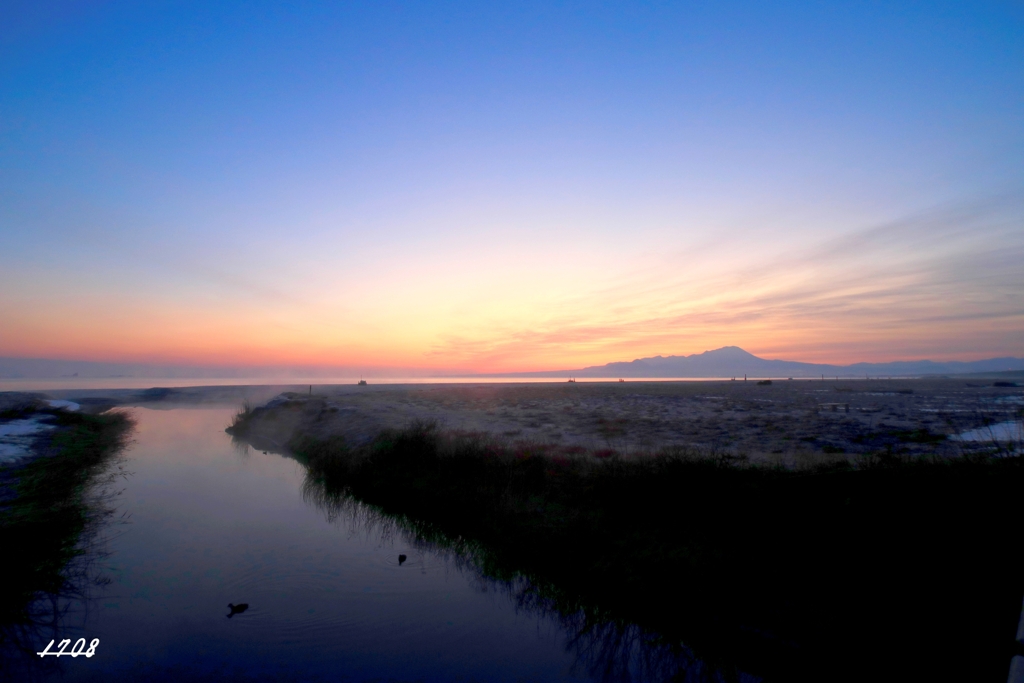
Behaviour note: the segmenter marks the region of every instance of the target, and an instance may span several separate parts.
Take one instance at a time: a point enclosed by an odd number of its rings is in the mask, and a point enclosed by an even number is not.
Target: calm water
[[[123,466],[133,473],[121,485],[117,515],[129,521],[106,526],[105,557],[95,563],[92,574],[102,582],[89,588],[87,600],[73,602],[57,630],[38,634],[40,651],[51,637],[101,639],[94,658],[48,658],[49,671],[38,670],[41,678],[67,681],[229,679],[255,680],[534,681],[589,680],[587,667],[557,619],[517,607],[506,592],[434,551],[388,535],[348,517],[333,520],[302,497],[303,468],[293,460],[252,450],[238,451],[223,430],[234,411],[226,409],[133,410],[139,425]],[[249,603],[248,611],[227,619],[227,603]],[[399,553],[409,557],[400,567]]]
[[[77,378],[51,379],[18,379],[0,378],[0,391],[42,391],[132,389],[143,389],[155,387],[172,387],[176,388],[222,386],[277,386],[289,389],[309,386],[318,387],[341,385],[356,385],[361,378],[355,377],[327,378],[278,378],[252,377],[248,378]],[[473,384],[526,384],[565,383],[567,378],[453,377],[386,377],[382,378],[367,378],[371,385]],[[698,382],[731,380],[731,377],[676,378],[649,377],[645,378],[628,378],[625,382]],[[618,378],[576,378],[578,383],[604,383],[617,382]],[[751,380],[762,379],[751,376]]]

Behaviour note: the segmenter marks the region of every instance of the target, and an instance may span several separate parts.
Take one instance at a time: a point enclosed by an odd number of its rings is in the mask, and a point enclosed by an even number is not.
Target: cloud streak
[[[1002,329],[1024,330],[1024,237],[1019,196],[937,208],[842,235],[760,263],[726,266],[694,278],[663,265],[565,303],[561,309],[589,312],[548,316],[529,328],[503,328],[485,338],[456,334],[444,336],[431,351],[434,355],[486,366],[521,365],[523,359],[557,358],[565,362],[575,356],[613,360],[631,359],[617,354],[633,351],[636,355],[695,353],[718,344],[735,343],[755,351],[784,349],[786,340],[812,339],[825,354],[857,351],[873,358],[904,357],[919,350],[948,355],[968,344],[985,349],[985,336]],[[837,357],[836,363],[864,358]]]

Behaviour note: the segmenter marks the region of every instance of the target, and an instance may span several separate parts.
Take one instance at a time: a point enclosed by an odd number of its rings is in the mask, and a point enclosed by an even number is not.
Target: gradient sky
[[[1020,3],[512,3],[8,2],[0,5],[0,356],[225,364],[292,364],[504,371],[566,368],[737,345],[761,356],[836,363],[922,358],[961,359],[1024,354],[1024,6]]]

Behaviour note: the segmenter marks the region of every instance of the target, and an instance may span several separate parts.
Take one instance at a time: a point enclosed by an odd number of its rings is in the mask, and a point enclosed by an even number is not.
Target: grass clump
[[[228,432],[239,437],[245,436],[248,432],[247,429],[254,411],[254,406],[249,399],[244,399],[241,407],[233,417],[231,425],[227,429]]]

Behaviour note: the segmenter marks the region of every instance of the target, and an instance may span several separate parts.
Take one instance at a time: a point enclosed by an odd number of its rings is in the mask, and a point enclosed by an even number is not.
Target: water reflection
[[[1019,444],[1024,443],[1024,421],[1016,420],[993,424],[983,427],[963,432],[951,438],[955,441],[968,442],[979,442],[985,444],[995,444],[1008,442],[1012,444]]]
[[[347,492],[333,490],[307,473],[302,488],[303,500],[319,509],[330,523],[341,521],[351,527],[396,543],[438,555],[471,579],[480,591],[504,594],[517,609],[555,620],[567,634],[566,647],[574,657],[574,673],[602,683],[636,683],[650,681],[677,681],[689,683],[752,682],[762,679],[742,672],[727,664],[714,666],[697,657],[690,647],[604,613],[600,606],[580,604],[557,587],[536,582],[511,567],[501,565],[487,548],[463,538],[453,539],[422,522],[405,516],[392,515],[354,499]],[[401,566],[408,559],[403,553],[397,562]]]
[[[666,642],[661,636],[645,630],[635,624],[626,623],[609,618],[596,607],[581,607],[573,611],[569,611],[527,579],[520,577],[515,580],[503,582],[509,596],[519,608],[539,612],[556,619],[568,635],[567,646],[573,650],[576,658],[576,666],[594,680],[610,683],[624,681],[684,681],[698,683],[717,681],[755,681],[760,679],[735,672],[725,673],[696,657],[691,649],[682,644]]]

